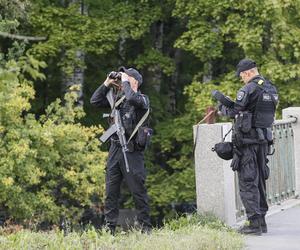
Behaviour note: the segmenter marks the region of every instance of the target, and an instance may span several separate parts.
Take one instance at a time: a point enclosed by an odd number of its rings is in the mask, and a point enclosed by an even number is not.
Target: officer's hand
[[[126,81],[129,82],[129,77],[126,73],[122,72],[120,72],[121,74],[121,81],[124,82]]]
[[[223,106],[219,101],[217,105],[217,110],[220,111],[222,110],[222,106]]]
[[[219,101],[217,107],[218,112],[216,113],[220,116],[223,116],[224,115],[223,111],[224,113],[224,105],[222,105]]]
[[[111,87],[115,80],[116,79],[112,79],[110,78],[108,76],[104,82],[104,85],[107,87]]]

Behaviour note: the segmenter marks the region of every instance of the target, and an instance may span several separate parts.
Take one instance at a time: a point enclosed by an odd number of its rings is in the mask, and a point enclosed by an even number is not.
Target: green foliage
[[[12,61],[8,62],[5,68],[0,68],[0,134],[1,138],[0,147],[0,205],[2,212],[6,212],[14,220],[25,223],[39,223],[47,221],[49,223],[58,223],[62,217],[73,222],[77,222],[85,206],[91,206],[91,195],[98,195],[102,200],[104,187],[104,161],[106,157],[106,153],[101,152],[98,147],[98,142],[95,136],[103,131],[100,127],[86,128],[77,121],[84,115],[82,108],[75,105],[77,98],[76,92],[71,90],[65,97],[63,106],[58,100],[50,105],[43,116],[37,119],[34,114],[29,113],[30,107],[30,100],[34,98],[34,92],[31,81],[26,80],[25,75],[29,75],[34,79],[39,79],[44,77],[39,71],[40,67],[46,66],[29,55],[18,62]]]
[[[192,214],[188,215],[185,215],[177,217],[173,219],[172,219],[165,224],[165,228],[167,228],[174,231],[187,226],[190,225],[202,226],[206,226],[212,229],[219,230],[233,231],[233,229],[226,225],[215,216],[211,214]]]
[[[157,66],[161,67],[162,72],[169,76],[173,73],[175,69],[173,60],[172,59],[165,56],[157,50],[156,50],[152,48],[144,54],[139,55],[135,61],[135,65],[136,64],[138,68],[142,68],[147,67],[150,72],[155,72],[156,69],[157,71]]]
[[[12,30],[16,30],[20,23],[26,21],[27,17],[27,15],[26,10],[27,12],[30,8],[30,4],[29,0],[9,0],[11,1],[4,0],[0,0],[0,31],[4,31],[8,32]]]
[[[63,52],[64,52],[64,58],[58,65],[63,68],[64,72],[71,74],[75,64],[82,67],[85,65],[79,65],[80,62],[75,60],[76,51],[81,50],[88,52],[93,52],[99,55],[114,48],[113,42],[117,39],[116,33],[109,31],[113,29],[113,25],[106,20],[100,20],[83,15],[78,11],[79,7],[78,5],[70,5],[70,7],[66,8],[50,6],[47,7],[43,6],[38,8],[30,15],[30,22],[39,35],[48,37],[46,42],[37,44],[33,47],[31,53],[41,58],[54,57]]]
[[[156,6],[151,6],[146,2],[138,5],[121,2],[119,4],[107,3],[107,9],[100,13],[96,11],[90,10],[91,16],[79,11],[80,7],[79,4],[71,4],[66,8],[62,6],[55,6],[41,4],[36,6],[30,17],[30,21],[37,34],[48,37],[47,41],[33,46],[31,53],[35,54],[40,58],[53,57],[59,55],[64,51],[64,58],[59,64],[63,69],[65,73],[71,73],[75,66],[85,67],[75,60],[77,51],[80,50],[86,53],[91,53],[102,56],[115,49],[118,41],[122,36],[123,40],[127,38],[138,39],[148,30],[149,23],[156,19],[158,10]],[[141,18],[134,18],[138,12]],[[95,2],[90,5],[94,6]]]
[[[11,0],[13,1],[0,0],[0,31],[8,33],[16,33],[18,29],[22,22],[25,23],[27,19],[26,11],[30,8],[30,3],[26,0],[27,1]],[[25,43],[21,41],[21,42],[14,41],[8,48],[6,53],[4,53],[5,48],[6,47],[2,45],[5,44],[5,40],[0,37],[0,63],[3,67],[6,61],[10,60],[17,59],[24,54],[25,48]]]
[[[16,28],[19,24],[16,20],[10,20],[2,19],[2,17],[0,14],[0,31],[5,32],[7,32]]]

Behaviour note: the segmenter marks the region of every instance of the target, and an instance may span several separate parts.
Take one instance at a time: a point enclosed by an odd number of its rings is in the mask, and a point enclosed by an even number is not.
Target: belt
[[[137,144],[135,142],[131,141],[127,144],[127,148],[129,149],[129,152],[137,151],[141,151],[138,147],[137,149]],[[111,139],[111,143],[120,148],[122,147],[119,140],[118,140],[111,138],[110,141]]]

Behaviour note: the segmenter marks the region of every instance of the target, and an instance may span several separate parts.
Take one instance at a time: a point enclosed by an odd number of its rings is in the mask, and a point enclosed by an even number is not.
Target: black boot
[[[147,226],[143,226],[141,230],[142,233],[150,235],[152,232],[152,228]]]
[[[104,226],[104,230],[109,233],[113,236],[115,236],[116,230],[116,226],[115,225],[107,224]]]
[[[251,219],[249,220],[250,224],[244,226],[237,231],[242,234],[258,235],[258,236],[262,234],[262,231],[260,218],[255,218],[257,219]]]
[[[114,226],[109,226],[109,228],[111,235],[115,236],[116,231],[116,227]]]
[[[261,220],[261,225],[262,233],[267,233],[268,232],[267,227],[267,225],[265,219],[265,215],[262,215]]]

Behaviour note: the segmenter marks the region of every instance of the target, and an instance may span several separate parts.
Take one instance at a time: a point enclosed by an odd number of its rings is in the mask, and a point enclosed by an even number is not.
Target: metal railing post
[[[298,197],[299,199],[300,193],[300,107],[288,107],[290,108],[283,109],[282,112],[283,119],[292,119],[293,117],[297,119],[297,121],[293,123],[292,124],[293,131],[294,145],[294,153],[295,173],[295,191],[296,197]]]

